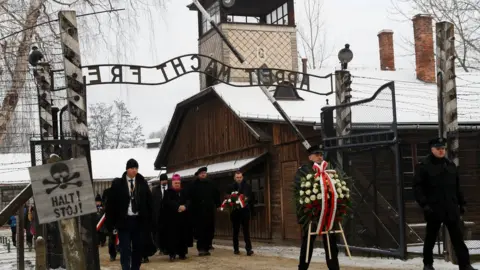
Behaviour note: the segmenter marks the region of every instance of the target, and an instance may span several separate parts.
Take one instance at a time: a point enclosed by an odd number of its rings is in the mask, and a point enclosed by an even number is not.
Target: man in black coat
[[[438,233],[442,223],[446,226],[449,232],[452,244],[458,259],[459,270],[475,270],[470,264],[469,254],[468,249],[463,240],[463,234],[460,227],[461,217],[465,210],[465,203],[463,195],[460,189],[458,168],[454,163],[445,157],[446,153],[445,148],[446,140],[443,138],[437,138],[428,142],[432,153],[418,163],[415,169],[414,184],[414,192],[416,201],[424,211],[424,215],[427,225],[423,252],[424,260],[424,270],[434,270],[433,265],[433,250]]]
[[[254,254],[251,243],[250,236],[249,224],[251,215],[251,211],[254,206],[252,189],[250,185],[244,181],[243,175],[241,171],[237,171],[234,175],[235,182],[229,190],[228,195],[229,195],[233,192],[237,192],[244,195],[246,199],[246,204],[244,208],[235,210],[231,212],[230,217],[232,223],[233,229],[233,240],[234,254],[240,254],[239,247],[239,241],[238,239],[240,230],[240,226],[242,227],[245,244],[245,248],[248,256],[250,256]]]
[[[163,218],[164,214],[163,200],[165,193],[168,189],[168,178],[167,174],[160,174],[160,185],[155,186],[152,190],[152,194],[154,206],[154,224],[155,228],[154,231],[156,244],[161,253],[167,256],[166,246],[166,242],[167,236],[169,232],[166,229],[166,220]]]
[[[129,159],[126,166],[126,171],[121,178],[114,179],[108,196],[106,208],[106,220],[108,230],[118,230],[122,270],[139,270],[141,265],[144,231],[149,231],[152,223],[152,217],[153,205],[151,192],[147,182],[142,175],[138,173],[138,162],[133,159]]]
[[[207,179],[207,167],[203,167],[198,169],[195,175],[197,179],[193,181],[189,187],[187,196],[191,203],[191,212],[194,229],[194,236],[197,241],[197,249],[199,253],[199,256],[207,256],[211,255],[209,251],[211,248],[215,230],[215,212],[220,206],[220,193],[213,183]]]
[[[313,253],[314,243],[316,239],[316,235],[310,235],[307,227],[302,229],[301,251],[300,252],[298,270],[308,270],[311,259]],[[300,185],[301,178],[309,174],[315,174],[313,167],[314,163],[320,164],[323,160],[323,154],[322,147],[318,145],[315,145],[310,147],[307,151],[309,154],[309,158],[310,162],[300,167],[297,171],[295,177],[295,184]],[[322,238],[326,256],[327,266],[329,270],[339,270],[340,268],[338,258],[338,254],[337,239],[335,234],[329,234],[330,249],[331,255],[331,259],[328,254],[327,235],[323,233]],[[308,239],[310,236],[310,241],[308,261],[306,263],[306,256]],[[297,216],[297,222],[301,224],[300,220],[300,216]]]

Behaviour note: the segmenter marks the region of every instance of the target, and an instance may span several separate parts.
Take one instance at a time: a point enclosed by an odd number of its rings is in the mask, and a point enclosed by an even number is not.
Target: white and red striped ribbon
[[[241,208],[244,208],[246,204],[245,205],[244,195],[242,194],[239,195],[239,200]]]
[[[106,219],[106,215],[104,214],[98,223],[97,222],[96,230],[99,231],[105,222]],[[119,238],[118,233],[115,233],[114,231],[115,237],[115,245],[119,245]]]
[[[332,230],[334,225],[337,207],[337,201],[338,195],[336,191],[335,186],[330,176],[326,173],[326,169],[328,165],[327,161],[322,161],[320,165],[314,162],[313,169],[316,171],[315,178],[320,177],[320,188],[322,196],[321,205],[321,211],[319,220],[316,232],[319,234],[324,231],[328,231]],[[330,194],[330,198],[328,198],[328,194]]]

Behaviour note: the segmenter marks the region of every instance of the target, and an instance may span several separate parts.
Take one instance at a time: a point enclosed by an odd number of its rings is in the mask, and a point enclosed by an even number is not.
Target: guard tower
[[[205,55],[210,56],[226,64],[234,67],[255,68],[265,67],[292,70],[297,71],[298,67],[297,45],[294,6],[294,0],[236,0],[233,6],[229,7],[223,4],[223,0],[198,0],[210,14],[225,35],[245,58],[245,63],[241,64],[212,28],[208,20],[203,17],[194,4],[188,6],[190,10],[197,11],[198,15],[199,53]],[[249,82],[249,77],[244,73],[232,71],[231,76],[231,82]],[[200,84],[202,90],[214,84],[215,79],[200,73]]]

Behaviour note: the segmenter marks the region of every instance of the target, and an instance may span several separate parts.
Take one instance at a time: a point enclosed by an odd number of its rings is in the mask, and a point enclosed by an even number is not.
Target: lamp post
[[[345,44],[345,48],[341,49],[338,54],[338,58],[340,61],[342,70],[346,70],[349,62],[353,59],[353,52],[349,49],[350,45],[349,44]]]
[[[234,5],[236,1],[234,0],[222,0],[222,5],[226,8],[230,8]]]

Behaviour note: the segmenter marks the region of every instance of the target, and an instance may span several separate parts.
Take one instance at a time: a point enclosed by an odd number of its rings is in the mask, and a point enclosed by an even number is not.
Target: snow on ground
[[[343,253],[339,254],[340,265],[352,267],[361,267],[371,269],[395,269],[412,270],[421,269],[423,266],[422,258],[416,258],[404,261],[398,259],[388,258],[360,257],[355,257],[349,258]],[[286,258],[298,259],[300,248],[294,247],[270,246],[261,246],[253,248],[256,254],[267,256],[278,256]],[[437,269],[448,270],[457,270],[459,267],[451,263],[436,259],[434,265]],[[313,262],[325,262],[325,254],[323,248],[315,248],[312,259]],[[231,249],[231,246],[214,245],[216,248]],[[480,268],[480,263],[472,265]]]

